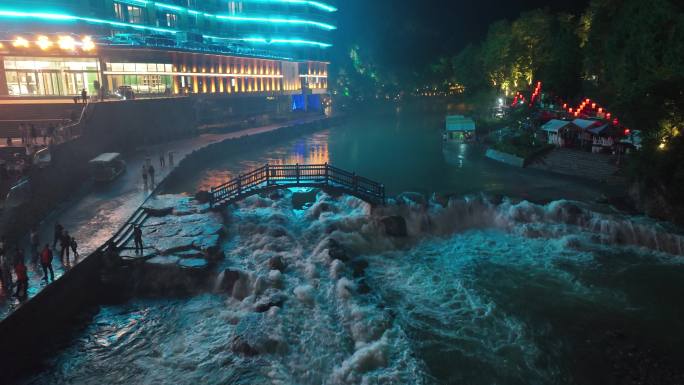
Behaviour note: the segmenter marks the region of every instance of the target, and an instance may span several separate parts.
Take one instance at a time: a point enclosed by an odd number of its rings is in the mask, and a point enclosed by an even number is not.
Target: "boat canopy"
[[[446,117],[446,131],[452,132],[456,131],[467,132],[474,132],[476,129],[474,121],[461,115],[451,115]]]

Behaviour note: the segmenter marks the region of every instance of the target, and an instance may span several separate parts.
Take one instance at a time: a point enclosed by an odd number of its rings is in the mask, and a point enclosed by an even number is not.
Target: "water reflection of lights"
[[[201,190],[209,190],[211,187],[220,185],[232,179],[237,177],[239,173],[245,173],[268,164],[276,165],[293,164],[322,164],[330,162],[329,149],[329,132],[325,131],[320,133],[315,134],[307,140],[299,140],[293,143],[275,148],[269,151],[264,151],[265,156],[257,159],[242,161],[237,164],[229,164],[224,167],[208,171],[203,177],[198,187]]]
[[[463,168],[464,166],[468,151],[468,144],[462,143],[453,143],[445,142],[443,146],[443,152],[444,158],[447,164],[458,167],[459,168]]]

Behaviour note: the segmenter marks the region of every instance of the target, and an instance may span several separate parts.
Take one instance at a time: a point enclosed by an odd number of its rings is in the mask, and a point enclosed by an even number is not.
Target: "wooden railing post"
[[[329,166],[327,162],[325,164],[325,184],[328,185],[329,183]]]
[[[265,168],[266,176],[266,185],[269,186],[270,184],[270,169],[269,164],[266,164]]]
[[[300,174],[299,165],[297,162],[296,167],[296,183],[299,184],[300,182]]]

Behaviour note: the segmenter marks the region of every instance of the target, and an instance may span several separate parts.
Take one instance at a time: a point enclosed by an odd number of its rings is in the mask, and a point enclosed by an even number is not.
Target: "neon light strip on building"
[[[278,3],[296,5],[310,6],[328,12],[336,12],[337,8],[327,4],[320,2],[316,1],[296,0],[248,0],[253,2],[270,3]]]
[[[244,16],[222,15],[216,15],[215,18],[219,20],[226,20],[236,22],[248,22],[259,23],[280,24],[303,25],[313,26],[319,28],[327,30],[333,30],[337,28],[332,25],[324,23],[314,21],[295,19],[289,19],[266,17],[250,17]]]
[[[217,15],[204,12],[203,15],[209,18],[215,18],[222,21],[243,22],[263,23],[268,24],[279,24],[302,25],[311,26],[327,30],[333,30],[337,28],[329,24],[315,21],[299,19],[290,19],[278,17],[256,16]],[[175,5],[172,5],[160,2],[155,2],[154,5],[158,8],[178,12],[186,12],[195,15],[199,15],[200,11]]]
[[[268,78],[277,79],[284,78],[284,75],[270,75],[254,74],[220,73],[194,72],[175,72],[153,71],[103,71],[103,75],[154,75],[177,76],[192,76],[226,78],[226,77],[245,78]]]
[[[164,28],[151,27],[143,25],[113,21],[93,18],[81,17],[70,15],[53,13],[35,12],[28,12],[0,10],[0,18],[38,19],[46,21],[67,22],[77,22],[81,21],[93,24],[107,25],[117,27],[138,29],[139,30],[175,34],[181,31]],[[323,48],[327,48],[332,46],[331,44],[294,38],[275,38],[271,39],[250,37],[242,38],[225,38],[216,36],[206,35],[204,37],[208,38],[266,44],[281,44],[311,46],[315,46]]]

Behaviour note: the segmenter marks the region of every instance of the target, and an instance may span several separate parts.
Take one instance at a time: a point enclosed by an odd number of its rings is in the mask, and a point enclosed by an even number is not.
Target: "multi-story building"
[[[0,97],[58,97],[79,95],[84,88],[91,94],[97,94],[98,84],[104,93],[113,94],[121,90],[132,90],[137,95],[221,94],[286,95],[326,94],[328,69],[325,53],[331,45],[331,31],[335,29],[334,16],[337,10],[329,0],[314,1],[298,0],[52,0],[5,0],[0,3]]]

